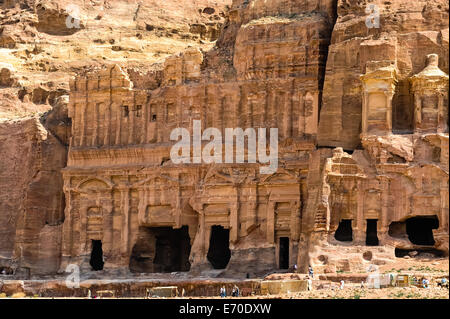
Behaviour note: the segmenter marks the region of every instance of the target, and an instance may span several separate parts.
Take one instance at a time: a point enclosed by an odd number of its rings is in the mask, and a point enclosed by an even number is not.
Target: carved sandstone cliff
[[[8,271],[15,269],[18,275],[54,273],[58,270],[61,257],[61,235],[65,204],[62,184],[61,169],[66,166],[67,153],[72,121],[68,118],[67,111],[70,76],[81,70],[97,65],[104,59],[124,65],[132,65],[137,69],[140,62],[154,62],[189,46],[207,48],[211,47],[222,22],[227,1],[217,1],[199,0],[187,5],[182,1],[147,2],[139,7],[135,1],[120,0],[114,1],[70,1],[21,0],[17,1],[0,1],[0,147],[2,151],[0,157],[1,176],[0,181],[0,210],[2,247],[0,254],[0,274],[4,266]],[[74,15],[73,8],[80,9],[80,28],[67,28],[67,16]],[[199,31],[190,30],[195,25]]]
[[[234,0],[215,47],[208,51],[190,48],[144,70],[115,64],[79,72],[70,83],[68,114],[72,122],[67,165],[63,170],[65,208],[61,236],[61,252],[50,259],[62,271],[71,263],[79,264],[83,271],[103,270],[103,274],[116,270],[139,273],[186,271],[226,276],[253,276],[298,265],[303,273],[310,264],[319,272],[362,271],[370,265],[387,263],[413,250],[448,256],[448,96],[448,4],[444,1],[418,1],[413,4],[402,1],[376,2],[381,10],[380,28],[366,27],[366,2],[294,0],[282,1]],[[260,172],[261,163],[192,163],[176,164],[171,161],[171,131],[179,126],[194,131],[194,120],[201,121],[202,129],[213,127],[223,134],[226,128],[278,128],[278,171],[269,175]],[[54,234],[46,231],[46,241]]]

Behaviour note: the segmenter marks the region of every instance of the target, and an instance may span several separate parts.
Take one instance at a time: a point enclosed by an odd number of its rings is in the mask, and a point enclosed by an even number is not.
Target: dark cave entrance
[[[377,219],[367,219],[366,236],[366,245],[369,246],[376,246],[380,243],[379,242],[377,234]]]
[[[412,252],[414,252],[420,257],[424,255],[425,254],[431,255],[434,257],[444,257],[445,253],[444,252],[437,249],[431,248],[410,249],[407,249],[395,248],[395,256],[399,258],[402,258]]]
[[[103,270],[104,263],[103,260],[103,255],[102,244],[101,240],[92,240],[92,247],[90,260],[90,264],[93,270],[96,271]]]
[[[131,272],[148,273],[163,272],[190,271],[189,257],[191,248],[189,235],[187,225],[179,229],[174,229],[170,227],[140,227],[137,241],[132,250],[129,267]]]
[[[406,232],[411,243],[418,245],[425,245],[434,246],[435,242],[433,235],[432,229],[437,229],[439,226],[439,221],[437,216],[425,216],[423,217],[413,217],[406,220]]]
[[[164,228],[160,229],[159,233],[156,237],[155,254],[154,260],[155,270],[159,272],[189,271],[190,268],[189,257],[191,247],[190,244],[190,240],[188,232],[188,227],[185,226],[180,229]]]
[[[339,224],[339,225],[335,233],[335,239],[339,241],[343,241],[350,242],[353,240],[352,225],[352,220],[350,219],[343,219]]]
[[[280,237],[279,240],[279,268],[282,269],[288,269],[289,267],[289,238],[287,237]]]
[[[227,266],[231,256],[231,252],[229,248],[229,229],[225,229],[221,226],[212,226],[211,230],[210,243],[208,252],[207,257],[208,261],[210,262],[214,269],[223,269]]]

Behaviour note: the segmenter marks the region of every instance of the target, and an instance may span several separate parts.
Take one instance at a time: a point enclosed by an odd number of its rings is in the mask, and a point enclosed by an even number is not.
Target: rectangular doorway
[[[208,262],[210,262],[214,269],[224,269],[226,268],[231,257],[231,252],[229,246],[229,229],[225,229],[223,226],[215,225],[211,227],[210,243],[209,248],[207,255]]]
[[[279,240],[279,268],[282,269],[288,269],[289,267],[289,238],[287,237],[280,237]]]
[[[380,243],[379,242],[377,235],[377,219],[367,219],[366,238],[366,245],[369,246],[376,246]]]

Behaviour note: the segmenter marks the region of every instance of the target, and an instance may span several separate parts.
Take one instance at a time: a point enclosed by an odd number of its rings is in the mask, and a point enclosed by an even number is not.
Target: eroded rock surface
[[[55,213],[47,226],[43,214],[25,215],[34,228],[19,227],[20,239],[6,240],[4,251],[15,246],[18,266],[53,272],[70,264],[80,265],[82,271],[101,270],[106,274],[116,271],[144,273],[183,271],[211,276],[258,276],[280,269],[292,268],[295,263],[302,273],[311,265],[318,273],[359,272],[388,263],[413,251],[448,256],[448,5],[446,1],[300,1],[234,0],[219,33],[196,25],[189,26],[192,33],[218,40],[212,50],[203,50],[201,46],[190,47],[154,65],[111,63],[97,63],[77,73],[65,90],[53,95],[54,109],[42,120],[61,147],[68,145],[67,165],[61,169],[58,155],[52,159],[55,174],[61,172],[64,183],[64,213]],[[262,163],[194,163],[194,158],[183,164],[172,162],[170,153],[174,142],[169,138],[173,129],[183,126],[192,134],[195,129],[194,121],[201,121],[201,129],[213,127],[224,136],[227,128],[278,128],[278,170],[267,175],[260,171]],[[23,92],[23,100],[48,104],[51,90],[42,86]],[[381,15],[379,28],[367,27],[366,7],[376,4]],[[140,8],[136,14],[137,25],[150,33],[158,29],[139,18]],[[204,7],[198,14],[212,16],[216,9]],[[112,45],[112,51],[121,52],[129,42]],[[29,173],[22,176],[24,188],[35,185],[24,177]],[[38,175],[38,183],[45,182],[48,175]],[[31,255],[17,255],[17,249],[24,249]],[[70,121],[59,120],[67,110]],[[43,242],[41,252],[31,245]],[[13,234],[13,226],[4,229]]]

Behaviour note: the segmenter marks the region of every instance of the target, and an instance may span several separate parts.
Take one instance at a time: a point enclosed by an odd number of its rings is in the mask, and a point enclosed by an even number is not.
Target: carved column
[[[80,225],[79,229],[80,233],[79,250],[78,255],[80,256],[85,254],[88,252],[87,249],[88,248],[87,243],[87,213],[88,207],[87,203],[83,202],[81,203],[80,204],[80,214],[79,225]]]
[[[106,109],[104,127],[104,139],[103,143],[105,146],[109,146],[110,144],[111,125],[111,104],[107,104]]]
[[[234,188],[235,192],[234,201],[229,204],[230,212],[230,242],[235,244],[238,240],[239,234],[239,220],[240,198],[240,188],[239,184],[234,184]]]
[[[362,124],[361,122],[362,128],[362,134],[367,134],[367,130],[368,130],[367,126],[368,114],[368,94],[367,92],[363,92],[363,96],[362,115]]]
[[[201,258],[206,257],[207,253],[206,246],[207,246],[206,239],[206,233],[205,214],[203,205],[200,205],[200,206],[197,210],[199,214],[199,231],[197,236],[199,236],[200,240],[200,255],[203,257]]]
[[[239,232],[239,202],[235,201],[235,202],[229,204],[230,212],[230,242],[235,244],[238,240]]]
[[[291,202],[291,216],[290,237],[293,242],[298,242],[298,241],[300,237],[300,223],[301,205],[300,201],[293,201],[295,202]]]
[[[129,187],[123,186],[119,188],[121,194],[121,198],[120,209],[122,216],[122,234],[121,238],[122,242],[121,247],[121,254],[128,255],[129,249],[129,241],[130,233],[129,235],[130,224],[129,226],[130,220],[130,208]]]
[[[133,109],[129,110],[128,121],[128,143],[129,145],[134,144],[134,128],[135,124],[134,122],[135,118],[135,114],[134,110],[135,106],[133,102]]]
[[[448,107],[447,105],[447,109],[444,104],[444,93],[440,92],[438,96],[438,133],[443,133],[448,132]]]
[[[441,205],[440,220],[441,227],[445,233],[449,234],[449,194],[448,181],[448,177],[441,181],[440,190],[440,207]]]
[[[146,222],[145,217],[145,213],[147,204],[146,202],[147,194],[147,190],[143,184],[138,190],[139,201],[138,208],[138,222],[139,224],[144,223]]]
[[[80,135],[81,121],[81,117],[80,110],[78,110],[79,106],[75,103],[71,105],[69,105],[69,112],[72,111],[72,114],[69,114],[69,117],[72,118],[72,124],[73,122],[72,129],[72,135],[70,138],[70,145],[71,147],[76,146],[80,146],[80,140],[78,140],[78,139]]]
[[[389,189],[389,181],[388,177],[381,176],[381,185],[382,189],[381,194],[381,218],[378,229],[379,231],[379,245],[383,245],[389,227],[388,222],[388,211]]]
[[[64,185],[64,191],[66,202],[65,210],[64,211],[65,215],[65,219],[63,225],[62,257],[72,257],[73,253],[72,249],[73,245],[73,227],[72,222],[73,224],[72,207],[72,191],[70,188],[70,177],[65,176]]]
[[[414,125],[414,129],[416,130],[420,130],[421,125],[422,121],[422,108],[420,95],[416,93],[415,95],[414,93],[414,118],[415,120]]]
[[[149,96],[147,96],[147,99],[143,107],[142,121],[143,125],[142,129],[143,131],[141,137],[141,143],[145,144],[147,143],[149,139],[148,134],[148,129],[150,116],[149,112],[150,114]]]
[[[82,104],[81,118],[81,122],[80,133],[81,134],[80,141],[80,146],[84,146],[85,145],[86,131],[86,119],[87,107],[88,107],[87,103],[83,103],[85,104]]]
[[[387,132],[390,133],[392,132],[392,102],[394,94],[394,91],[390,90],[389,90],[385,93],[386,95],[386,124]]]
[[[116,106],[117,107],[119,108],[116,110],[117,118],[116,117],[117,123],[117,128],[115,134],[116,134],[115,139],[115,145],[120,145],[121,143],[122,122],[122,111],[121,106],[117,106],[117,103]]]
[[[357,208],[356,221],[355,236],[354,240],[356,244],[364,244],[365,238],[365,233],[364,228],[365,224],[364,213],[364,190],[362,186],[362,182],[359,178],[359,180],[357,180]]]
[[[107,200],[100,204],[101,209],[102,207],[103,221],[103,233],[102,246],[104,254],[106,258],[110,258],[112,254],[114,237],[113,234],[113,210],[112,191],[108,191],[104,194],[109,196],[111,198]]]
[[[273,201],[269,201],[267,208],[267,216],[266,221],[267,225],[267,231],[266,235],[267,237],[267,241],[270,245],[275,243],[275,210],[274,212],[275,206],[275,202]]]
[[[141,129],[139,139],[138,137],[137,141],[142,144],[146,142],[147,130],[147,120],[146,122],[147,116],[147,103],[144,103],[141,107]]]

